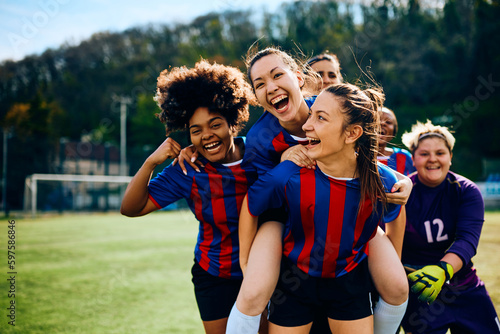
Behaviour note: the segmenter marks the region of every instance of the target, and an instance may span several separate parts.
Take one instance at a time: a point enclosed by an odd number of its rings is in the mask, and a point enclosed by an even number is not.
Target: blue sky
[[[139,0],[122,0],[118,1],[104,0],[5,0],[0,2],[0,62],[7,59],[19,60],[30,54],[40,54],[48,48],[56,48],[65,42],[74,45],[91,36],[94,32],[105,31],[119,32],[131,27],[143,25],[150,23],[187,23],[198,16],[213,11],[221,12],[225,10],[253,8],[266,8],[271,11],[276,10],[281,3],[293,0]]]

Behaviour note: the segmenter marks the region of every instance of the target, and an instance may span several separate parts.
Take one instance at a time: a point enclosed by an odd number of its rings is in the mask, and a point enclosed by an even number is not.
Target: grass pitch
[[[15,298],[7,296],[12,289],[8,265],[8,218],[0,222],[0,246],[3,259],[0,274],[0,333],[202,333],[203,329],[195,301],[190,271],[193,261],[193,252],[199,225],[189,211],[172,212],[157,212],[141,218],[129,218],[114,214],[67,215],[28,219],[15,219]],[[479,275],[483,279],[497,309],[500,305],[500,279],[497,272],[500,261],[495,255],[500,253],[500,212],[488,212],[482,234],[478,254],[474,259]],[[15,327],[8,324],[9,307],[11,300],[15,301]]]

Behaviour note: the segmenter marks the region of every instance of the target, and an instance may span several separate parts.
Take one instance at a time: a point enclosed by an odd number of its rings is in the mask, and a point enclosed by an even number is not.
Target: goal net
[[[120,207],[123,194],[132,177],[128,176],[88,175],[54,174],[34,174],[27,177],[25,181],[24,202],[24,210],[27,212],[31,211],[32,215],[36,215],[37,212],[56,211],[117,211]]]

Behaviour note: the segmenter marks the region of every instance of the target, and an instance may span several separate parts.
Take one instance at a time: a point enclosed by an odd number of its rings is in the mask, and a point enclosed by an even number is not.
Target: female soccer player
[[[500,326],[497,314],[483,283],[477,275],[471,259],[476,253],[484,218],[484,203],[479,190],[473,182],[460,175],[453,173],[450,169],[455,139],[446,127],[436,126],[429,121],[415,124],[409,133],[405,133],[402,138],[404,144],[410,149],[417,172],[411,176],[414,186],[407,204],[407,226],[404,241],[402,261],[410,271],[416,270],[407,276],[412,284],[409,304],[403,323],[403,327],[407,333],[446,333],[449,328],[452,333],[500,333]]]
[[[381,131],[381,135],[379,140],[378,161],[386,165],[404,175],[409,175],[415,171],[411,155],[407,150],[396,147],[388,147],[387,145],[396,137],[398,128],[397,118],[391,109],[384,107],[380,111]]]
[[[292,160],[301,167],[311,166],[315,161],[308,156],[308,149],[299,143],[307,142],[303,126],[308,117],[310,99],[305,99],[300,89],[307,80],[294,59],[284,52],[273,48],[267,48],[250,57],[248,61],[248,76],[260,104],[266,111],[249,132],[245,160],[250,161],[259,169],[260,176],[275,166],[282,160]],[[247,258],[249,267],[236,304],[232,311],[228,326],[228,333],[236,333],[243,328],[253,328],[249,333],[256,332],[259,321],[258,317],[266,305],[274,289],[278,276],[277,268],[280,264],[282,225],[276,221],[285,222],[287,217],[283,217],[279,213],[267,211],[259,219],[264,222],[260,227],[255,238],[257,227],[250,225],[246,227],[240,226],[240,259],[243,259],[242,268],[246,268]],[[406,308],[405,302],[407,298],[408,288],[405,274],[392,244],[381,232],[371,242],[370,270],[377,288],[383,299],[379,302],[375,311],[377,321],[375,327],[381,329],[380,333],[395,331]],[[391,224],[386,232],[397,231],[393,236],[393,243],[401,248],[404,224]],[[403,203],[409,194],[403,196]],[[251,245],[252,253],[248,254]],[[290,147],[294,148],[285,152]]]
[[[375,235],[379,221],[391,222],[396,219],[401,219],[399,205],[386,205],[386,194],[397,180],[389,168],[381,166],[377,168],[376,153],[379,120],[377,110],[384,96],[374,90],[362,91],[355,86],[347,84],[332,85],[320,94],[312,106],[310,116],[302,127],[309,141],[307,147],[309,156],[317,162],[317,169],[302,168],[290,161],[286,161],[264,175],[250,188],[248,195],[248,206],[243,205],[240,220],[241,226],[257,224],[257,217],[267,209],[285,205],[289,214],[285,228],[281,272],[276,290],[270,305],[270,333],[308,333],[317,307],[326,310],[333,333],[373,333],[373,323],[371,305],[369,293],[371,289],[367,261],[368,241]]]
[[[181,146],[171,138],[167,138],[146,160],[126,189],[120,212],[129,217],[141,216],[162,208],[182,198],[186,199],[190,208],[200,223],[197,243],[195,249],[195,261],[192,270],[196,299],[206,333],[220,334],[225,332],[227,318],[236,299],[242,280],[242,273],[239,265],[238,230],[238,221],[241,205],[248,188],[258,175],[241,164],[245,147],[244,138],[234,138],[238,131],[249,118],[248,106],[254,99],[251,89],[241,72],[235,68],[200,61],[191,70],[183,67],[163,71],[158,78],[156,100],[161,110],[159,118],[166,125],[167,135],[173,130],[187,130],[192,143],[197,150],[204,165],[199,173],[189,166],[185,174],[178,166],[169,166],[150,181],[153,169],[167,159],[177,157]]]
[[[317,73],[321,76],[322,82],[322,90],[330,85],[344,82],[340,71],[341,67],[338,59],[335,54],[324,53],[313,57],[307,61],[307,65],[308,65]]]

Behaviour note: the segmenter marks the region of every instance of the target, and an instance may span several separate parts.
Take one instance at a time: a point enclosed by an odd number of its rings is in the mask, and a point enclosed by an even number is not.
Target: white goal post
[[[33,174],[25,178],[24,207],[27,212],[30,208],[33,216],[35,216],[37,211],[38,181],[49,181],[62,183],[63,182],[84,182],[96,184],[97,183],[110,183],[126,185],[131,181],[132,177],[130,176],[121,176],[99,175],[87,175],[65,174]]]

